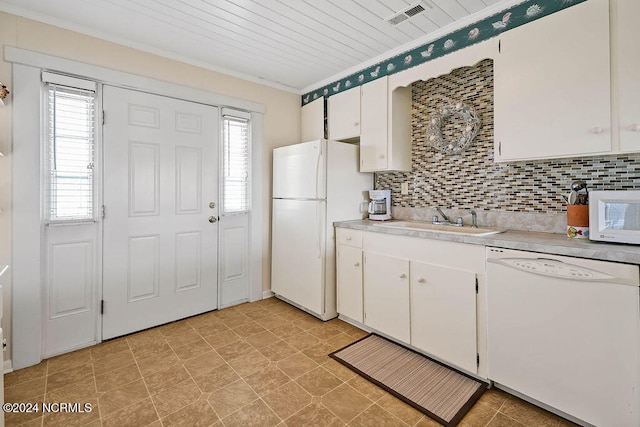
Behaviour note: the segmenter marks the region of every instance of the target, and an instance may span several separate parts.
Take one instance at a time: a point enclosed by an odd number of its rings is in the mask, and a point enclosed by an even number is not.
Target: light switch
[[[408,184],[407,182],[403,182],[402,184],[401,182],[401,194],[403,195],[407,195],[409,192],[408,188]]]

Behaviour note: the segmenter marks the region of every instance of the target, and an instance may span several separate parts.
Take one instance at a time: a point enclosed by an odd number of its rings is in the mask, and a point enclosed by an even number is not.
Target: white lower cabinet
[[[360,247],[355,247],[342,244],[339,244],[337,250],[337,310],[340,314],[358,322],[363,323],[363,283],[362,250]]]
[[[337,228],[336,232],[338,245],[337,279],[338,312],[341,316],[360,323],[373,330],[460,369],[486,378],[486,352],[485,269],[484,246]],[[358,267],[358,260],[362,260],[362,267]]]
[[[410,268],[411,336],[411,344],[436,356],[468,371],[475,372],[477,368],[477,340],[476,273],[420,262],[411,262]]]
[[[410,343],[410,313],[409,290],[409,260],[385,255],[364,250],[364,324],[387,335],[406,343]]]

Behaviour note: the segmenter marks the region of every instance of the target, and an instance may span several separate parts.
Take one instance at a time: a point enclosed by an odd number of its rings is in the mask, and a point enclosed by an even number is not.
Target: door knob
[[[217,218],[213,216],[210,216],[208,219],[208,220],[210,223],[214,223],[217,222]]]
[[[403,279],[407,277],[406,274],[402,273],[399,275],[399,278]]]
[[[354,264],[355,268],[356,267],[360,266],[360,264],[361,263],[357,262],[355,263]]]
[[[427,281],[423,278],[419,278],[418,281],[418,283],[424,283]]]

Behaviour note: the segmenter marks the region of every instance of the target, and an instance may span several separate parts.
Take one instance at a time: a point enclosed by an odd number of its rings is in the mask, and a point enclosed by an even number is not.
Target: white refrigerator
[[[335,242],[334,221],[361,219],[366,216],[366,204],[369,190],[373,188],[373,173],[358,173],[359,157],[359,146],[335,141],[317,140],[274,149],[273,154],[272,256],[271,287],[276,296],[306,311],[323,320],[327,320],[337,316],[336,303]]]

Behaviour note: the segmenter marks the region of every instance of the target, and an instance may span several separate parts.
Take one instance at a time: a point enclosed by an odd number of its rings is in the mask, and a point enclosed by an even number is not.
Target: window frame
[[[252,175],[252,118],[250,113],[244,111],[227,108],[223,108],[221,116],[221,144],[220,153],[221,157],[220,166],[220,216],[226,216],[248,214],[252,209],[252,193],[251,189]],[[227,211],[225,203],[226,193],[227,171],[225,166],[226,162],[227,146],[227,120],[232,120],[238,122],[244,122],[246,126],[246,177],[244,181],[245,190],[244,205],[244,209],[232,210]]]
[[[78,79],[73,77],[46,72],[42,72],[43,114],[43,162],[42,166],[44,174],[43,185],[43,217],[45,225],[49,226],[91,223],[97,222],[98,216],[98,145],[99,131],[98,127],[99,99],[96,82]],[[87,207],[88,215],[80,215],[62,216],[52,215],[55,190],[54,185],[54,171],[52,167],[52,145],[55,141],[56,136],[51,136],[52,125],[51,121],[50,90],[73,95],[86,96],[91,99],[92,112],[88,115],[93,122],[87,140],[92,145],[89,149],[91,160],[87,166],[91,165],[91,173],[87,174],[90,181],[90,207]],[[80,175],[77,179],[83,179]]]

